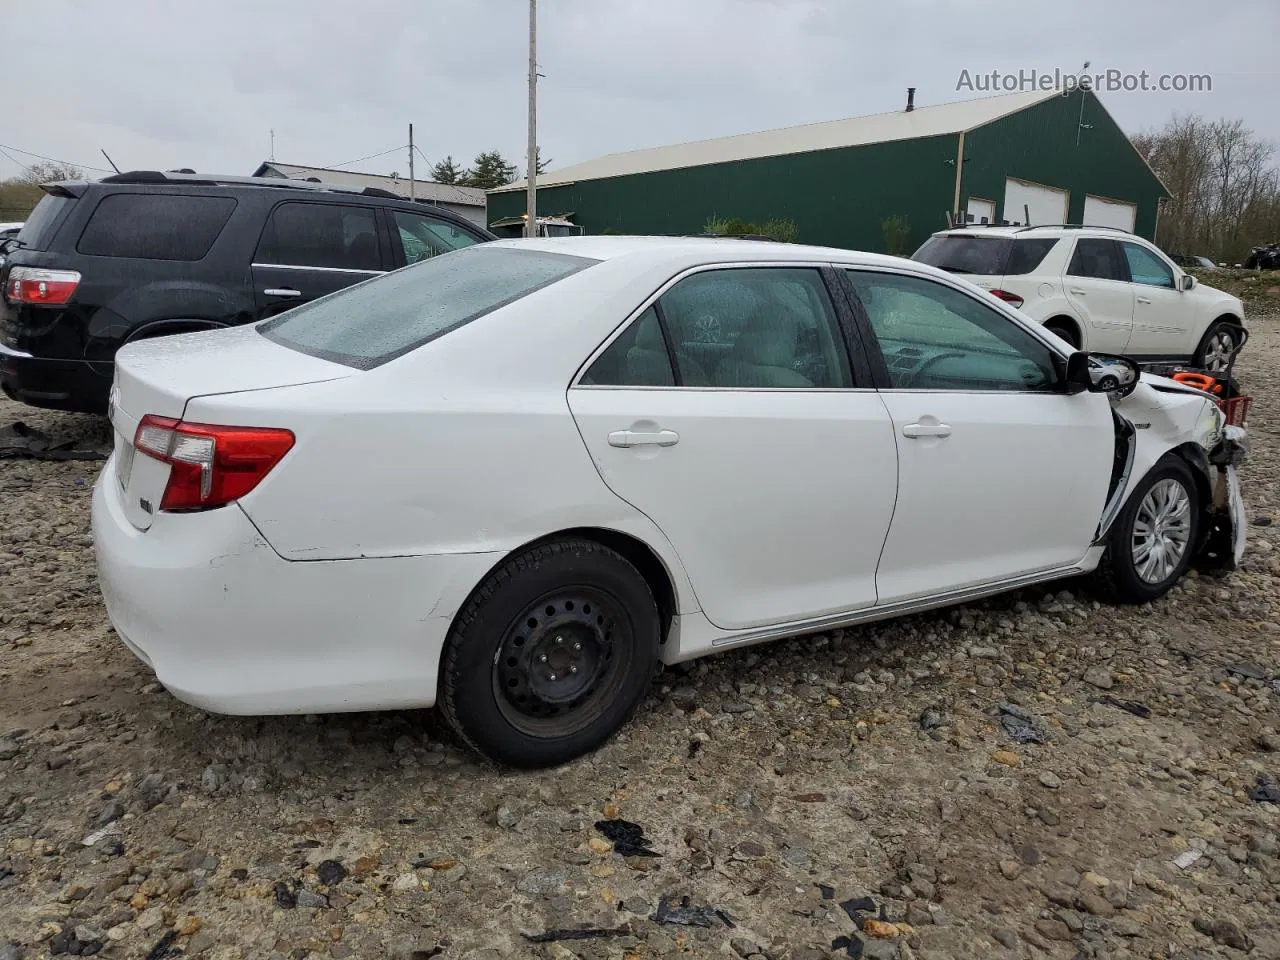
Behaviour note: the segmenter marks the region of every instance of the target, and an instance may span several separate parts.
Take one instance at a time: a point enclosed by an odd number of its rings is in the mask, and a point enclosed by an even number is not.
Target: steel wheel
[[[567,736],[591,725],[615,697],[621,680],[629,670],[629,620],[619,599],[601,590],[581,585],[547,594],[521,612],[505,634],[493,664],[494,695],[503,716],[515,729],[535,737]]]
[[[1206,341],[1202,352],[1204,368],[1214,372],[1220,372],[1226,369],[1236,345],[1235,339],[1229,329],[1221,328],[1213,333]]]
[[[1179,568],[1191,542],[1192,528],[1192,504],[1189,492],[1177,478],[1170,477],[1161,480],[1151,487],[1141,502],[1133,526],[1131,549],[1134,568],[1140,578],[1148,584],[1160,584],[1172,577]]]

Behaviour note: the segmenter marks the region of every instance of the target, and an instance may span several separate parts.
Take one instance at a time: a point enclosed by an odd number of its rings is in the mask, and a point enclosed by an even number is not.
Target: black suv
[[[6,260],[0,271],[0,387],[8,397],[33,406],[105,414],[117,349],[130,340],[254,322],[368,278],[443,252],[497,238],[492,233],[436,205],[408,200],[379,189],[349,190],[307,181],[143,171],[118,174],[98,181],[45,183],[44,196],[16,238],[4,242]]]

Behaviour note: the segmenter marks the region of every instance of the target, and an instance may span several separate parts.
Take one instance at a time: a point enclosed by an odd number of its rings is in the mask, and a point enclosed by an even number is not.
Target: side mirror
[[[1181,276],[1180,289],[1186,291],[1193,289],[1197,284],[1197,280],[1195,276],[1189,274],[1185,274]]]
[[[1141,369],[1135,361],[1124,356],[1078,351],[1070,355],[1067,362],[1066,382],[1069,393],[1087,392],[1112,394],[1118,399],[1128,396],[1136,389],[1141,377]]]

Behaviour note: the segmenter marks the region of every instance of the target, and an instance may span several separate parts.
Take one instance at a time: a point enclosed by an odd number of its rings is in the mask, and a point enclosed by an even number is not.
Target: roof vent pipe
[[[914,103],[916,88],[912,87],[908,87],[907,96],[906,112],[912,112],[915,108]]]

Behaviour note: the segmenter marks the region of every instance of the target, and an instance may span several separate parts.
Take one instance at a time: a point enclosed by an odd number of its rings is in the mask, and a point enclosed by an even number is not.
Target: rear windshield
[[[431,340],[598,262],[590,259],[543,252],[480,245],[436,256],[301,306],[262,323],[257,329],[269,338],[293,349],[360,369],[370,369],[410,351]]]
[[[76,202],[73,198],[63,196],[45,195],[26,220],[17,238],[22,248],[39,251],[47,250],[64,216]]]
[[[1026,274],[1037,268],[1057,242],[1056,238],[1014,238],[994,236],[948,235],[930,237],[911,258],[958,274],[972,274],[988,276],[1002,276]]]

